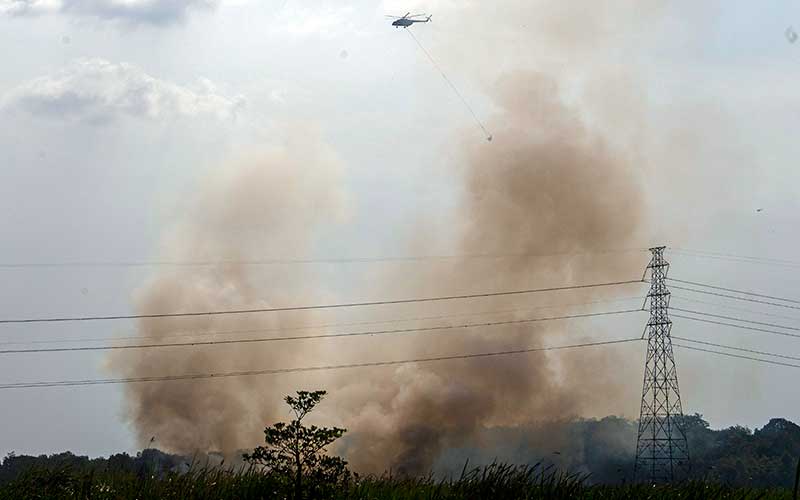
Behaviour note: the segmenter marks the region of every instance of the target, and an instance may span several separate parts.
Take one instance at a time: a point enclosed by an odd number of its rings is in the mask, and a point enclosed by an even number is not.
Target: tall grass
[[[647,485],[629,485],[607,486],[586,484],[585,477],[561,472],[538,465],[520,466],[493,464],[482,468],[465,469],[458,478],[439,480],[432,477],[414,478],[388,476],[359,478],[349,484],[333,489],[330,499],[378,500],[521,499],[558,499],[575,498],[598,499],[765,499],[792,499],[792,490],[737,488],[701,482],[659,486]],[[0,487],[0,500],[19,499],[143,500],[150,499],[222,500],[231,499],[291,499],[291,484],[278,476],[261,473],[253,469],[224,470],[205,467],[193,469],[186,473],[168,473],[160,476],[125,472],[84,472],[69,470],[32,470],[15,480]]]

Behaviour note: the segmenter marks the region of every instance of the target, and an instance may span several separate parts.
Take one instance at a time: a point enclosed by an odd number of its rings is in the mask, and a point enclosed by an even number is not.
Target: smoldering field
[[[556,81],[540,73],[519,73],[503,77],[495,91],[499,110],[492,122],[497,139],[491,144],[475,144],[465,139],[460,158],[450,168],[463,193],[451,223],[442,228],[420,217],[418,234],[402,249],[405,255],[423,255],[428,244],[438,239],[456,242],[459,255],[494,254],[505,257],[431,260],[415,266],[376,265],[354,271],[371,273],[368,297],[395,298],[552,286],[638,278],[644,256],[604,251],[635,246],[639,236],[641,195],[637,175],[625,151],[618,151],[584,124],[577,113],[563,102]],[[489,428],[613,413],[625,390],[626,371],[607,368],[621,365],[614,350],[597,348],[576,353],[526,355],[302,375],[230,378],[205,382],[141,384],[126,387],[127,414],[143,445],[154,435],[160,446],[174,452],[219,451],[230,453],[259,444],[264,425],[287,417],[281,396],[299,388],[323,388],[333,394],[317,418],[351,429],[341,451],[357,471],[378,472],[389,468],[406,473],[425,473],[444,451],[473,439]],[[314,266],[251,265],[255,258],[307,258],[358,207],[341,182],[345,167],[323,140],[307,135],[293,144],[228,164],[201,189],[186,218],[164,238],[163,253],[171,260],[223,260],[226,264],[162,270],[142,288],[135,302],[140,313],[212,310],[348,301]],[[217,372],[494,351],[579,341],[594,336],[564,322],[509,327],[462,329],[448,333],[419,333],[351,339],[251,344],[193,349],[166,349],[123,353],[110,359],[111,371],[122,376]],[[438,315],[454,317],[401,323],[404,327],[465,323],[464,313],[520,310],[488,316],[492,319],[535,317],[534,308],[642,294],[636,287],[602,291],[376,308],[334,314],[330,312],[267,314],[145,320],[138,327],[142,336],[164,339],[201,332],[217,332],[216,339],[286,336],[288,330],[319,325]],[[374,330],[375,325],[329,327],[320,331]]]

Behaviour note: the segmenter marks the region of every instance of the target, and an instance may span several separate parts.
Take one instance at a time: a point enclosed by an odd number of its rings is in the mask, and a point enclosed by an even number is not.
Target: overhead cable
[[[766,258],[762,257],[738,255],[727,253],[711,252],[672,247],[668,247],[675,255],[720,260],[770,265],[785,267],[800,267],[800,262],[782,259]]]
[[[698,282],[690,281],[667,277],[667,280],[680,283],[723,291],[732,292],[744,295],[752,296],[793,303],[800,304],[800,300],[776,296],[767,295],[759,293],[717,286]]]
[[[742,301],[761,304],[790,309],[800,310],[800,307],[782,303],[767,301],[744,297],[699,289],[679,286],[677,285],[670,285],[670,289],[676,289],[725,298]]]
[[[640,279],[632,280],[543,288],[444,296],[402,299],[358,302],[331,304],[244,309],[186,312],[180,312],[148,314],[59,317],[0,319],[0,324],[10,324],[91,321],[164,318],[175,317],[189,317],[244,314],[313,310],[387,305],[467,299],[506,296],[594,288],[615,286],[638,283],[642,283]]]
[[[752,314],[796,321],[800,321],[800,317],[796,316],[778,314],[765,312],[723,304],[716,302],[711,302],[675,294],[674,293],[670,295],[672,300],[677,299],[694,303],[702,304],[724,309],[732,310]]]
[[[285,373],[312,372],[344,369],[402,365],[407,364],[494,357],[528,353],[585,348],[635,342],[639,342],[640,338],[628,338],[624,339],[557,346],[509,350],[479,353],[418,358],[412,359],[381,361],[331,365],[226,372],[173,375],[145,377],[135,377],[102,379],[68,380],[36,382],[25,382],[0,384],[0,389],[13,389],[115,384],[121,384],[219,378],[279,374]]]
[[[699,318],[677,314],[671,314],[672,317],[675,317],[694,321],[723,326],[728,326],[741,329],[765,333],[768,333],[783,336],[796,338],[800,338],[800,335],[790,333],[743,325],[707,319]]]
[[[796,356],[792,356],[744,348],[731,346],[704,341],[675,336],[671,338],[687,342],[722,348],[743,352],[780,358],[800,361],[800,357]]]
[[[345,257],[296,259],[266,259],[262,258],[246,259],[188,260],[181,261],[175,260],[156,260],[56,261],[34,262],[0,262],[0,269],[35,268],[140,267],[202,267],[236,265],[258,266],[265,265],[347,264],[366,263],[435,261],[448,260],[460,260],[522,258],[575,257],[579,256],[639,252],[646,251],[646,248],[621,248],[617,249],[602,249],[579,252],[560,252],[544,254],[538,253],[493,253],[405,256]]]
[[[322,329],[340,327],[363,326],[369,325],[386,324],[466,317],[484,316],[513,313],[521,313],[544,309],[559,309],[563,308],[643,299],[641,296],[613,299],[543,306],[463,313],[423,316],[352,322],[319,324],[313,325],[264,328],[202,331],[169,331],[159,335],[130,335],[126,336],[81,338],[57,338],[30,340],[8,340],[0,341],[0,345],[28,345],[91,342],[111,342],[157,340],[175,338],[198,337],[208,337],[241,334]]]
[[[800,331],[800,328],[791,326],[776,324],[751,320],[730,316],[708,313],[709,312],[698,311],[674,307],[670,307],[669,310],[679,311],[687,313],[702,315],[715,318],[737,321],[776,328],[780,328],[797,331]]]
[[[771,360],[744,355],[737,354],[691,346],[673,343],[674,347],[714,354],[735,358],[755,361],[763,363],[795,368],[800,368],[800,365]]]
[[[180,342],[144,344],[69,347],[57,348],[40,348],[0,350],[0,355],[9,354],[34,353],[52,353],[138,349],[214,346],[274,342],[366,336],[431,331],[436,331],[498,326],[504,325],[525,324],[537,322],[573,319],[641,312],[641,309],[636,309],[536,318],[478,323],[472,323],[415,328],[322,334],[281,337],[276,337]]]

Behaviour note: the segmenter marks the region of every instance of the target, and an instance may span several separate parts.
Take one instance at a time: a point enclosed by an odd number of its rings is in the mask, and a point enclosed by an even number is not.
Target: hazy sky
[[[643,2],[582,2],[561,9],[555,0],[517,2],[252,0],[0,0],[0,234],[0,264],[168,260],[178,224],[192,208],[197,193],[243,158],[271,148],[303,148],[304,139],[322,141],[341,167],[341,179],[329,189],[342,193],[341,213],[331,214],[331,231],[315,236],[313,257],[436,255],[458,251],[443,242],[414,241],[420,220],[448,222],[462,188],[450,177],[464,141],[485,142],[473,118],[407,34],[389,26],[384,14],[433,13],[433,22],[412,29],[491,130],[492,90],[503,73],[515,69],[546,72],[564,86],[565,98],[613,142],[636,143],[647,204],[641,247],[653,244],[800,261],[796,255],[800,143],[795,139],[800,107],[800,42],[791,45],[783,33],[791,24],[800,27],[800,6],[787,0],[763,2]],[[124,419],[121,387],[103,386],[0,391],[0,454],[72,451],[96,455],[137,449],[132,433]],[[716,427],[737,424],[759,426],[775,415],[800,420],[794,370],[675,349],[686,412],[702,412]],[[0,267],[0,318],[132,313],[136,294],[152,276],[154,268],[113,265],[97,267]],[[669,255],[676,277],[798,298],[799,268]],[[0,382],[109,377],[103,354],[67,353],[0,356]],[[373,298],[367,285],[378,264],[315,267],[316,279],[326,287],[308,294],[308,304],[335,298]],[[134,323],[0,325],[2,341],[131,335]],[[674,334],[800,356],[800,342],[789,339],[675,320]],[[627,336],[639,334],[644,318],[607,323],[605,329]],[[631,381],[631,400],[620,404],[619,414],[636,418],[641,378]],[[763,321],[794,324],[791,309],[750,307],[786,317],[749,316]],[[293,258],[292,241],[283,247],[266,248],[253,258]],[[641,373],[644,345],[630,349],[633,372]],[[647,257],[634,253],[630,270],[640,273]],[[197,248],[197,258],[213,259],[208,249]],[[399,289],[398,296],[431,291]],[[307,272],[288,265],[286,274]],[[714,308],[718,314],[743,314]]]

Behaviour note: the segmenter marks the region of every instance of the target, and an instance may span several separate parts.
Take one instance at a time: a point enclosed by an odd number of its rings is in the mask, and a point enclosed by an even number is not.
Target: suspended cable
[[[646,248],[622,248],[618,249],[601,249],[593,251],[577,252],[565,252],[544,254],[536,253],[495,253],[451,255],[396,256],[378,257],[356,257],[305,259],[247,259],[231,260],[227,259],[211,260],[177,261],[170,260],[98,261],[9,262],[0,263],[0,268],[14,269],[19,268],[62,268],[76,267],[80,268],[97,267],[160,267],[164,266],[181,267],[201,267],[235,265],[262,266],[277,265],[345,264],[395,262],[413,262],[428,261],[524,258],[570,257],[619,253],[629,253],[646,251]]]
[[[741,329],[784,336],[798,338],[800,338],[800,335],[784,332],[743,325],[712,320],[681,315],[679,314],[672,314],[671,317],[686,319],[694,321],[723,326],[728,326]]]
[[[715,347],[723,348],[742,352],[746,352],[760,355],[771,356],[779,358],[800,361],[800,357],[795,356],[791,356],[774,353],[738,347],[731,346],[704,341],[675,336],[672,336],[673,339]]]
[[[679,286],[677,285],[670,285],[670,289],[675,289],[687,291],[720,297],[728,298],[736,300],[749,302],[768,305],[790,309],[800,310],[800,307],[791,305],[773,302],[754,299],[732,295],[709,291]]]
[[[396,334],[429,331],[437,331],[499,326],[504,325],[525,324],[537,322],[573,319],[615,315],[642,311],[639,309],[626,310],[537,318],[478,323],[473,323],[415,328],[322,334],[281,337],[275,337],[244,339],[234,339],[146,344],[91,346],[52,348],[37,348],[0,350],[0,355],[9,354],[34,353],[50,353],[140,349],[212,346],[305,340]]]
[[[340,323],[331,323],[315,325],[288,327],[223,330],[211,331],[184,331],[166,332],[161,335],[136,335],[112,337],[75,338],[71,339],[57,338],[33,340],[1,341],[0,345],[23,345],[92,342],[115,342],[131,340],[139,341],[148,340],[158,340],[174,338],[218,336],[237,334],[260,333],[303,330],[324,329],[328,328],[411,322],[462,317],[481,316],[512,313],[521,313],[544,309],[553,309],[636,300],[641,300],[642,297],[628,297],[616,299],[601,300],[578,303],[488,311],[402,318]]]
[[[574,349],[627,343],[640,341],[639,337],[623,339],[579,344],[500,351],[470,354],[429,357],[410,359],[317,366],[211,373],[206,373],[160,376],[107,379],[68,380],[35,382],[25,382],[0,384],[0,389],[15,389],[30,388],[117,384],[186,380],[265,375],[288,373],[309,372],[356,368],[387,366],[440,361],[494,357],[527,353]]]
[[[717,318],[737,321],[770,327],[787,329],[796,331],[800,331],[800,328],[791,326],[770,323],[744,319],[730,316],[714,314],[705,312],[673,307],[668,309],[682,312],[707,316]]]
[[[745,295],[787,302],[800,304],[800,300],[798,300],[782,297],[767,295],[759,293],[717,286],[698,282],[690,281],[667,277],[666,279],[674,282],[697,286],[718,290],[737,293]]]
[[[641,280],[632,280],[532,289],[432,297],[373,301],[332,304],[247,309],[168,313],[101,316],[58,317],[36,318],[0,319],[0,324],[92,321],[138,319],[149,319],[175,317],[188,317],[261,313],[328,309],[400,304],[443,301],[517,295],[616,286],[628,284],[641,283]]]
[[[757,260],[767,262],[783,263],[800,265],[800,261],[794,261],[786,259],[780,259],[764,257],[740,255],[728,253],[705,251],[706,250],[688,249],[684,248],[670,247],[671,250],[678,250],[676,251],[695,253],[716,256],[729,257],[742,259]]]
[[[720,355],[734,358],[750,360],[768,364],[776,365],[795,368],[800,368],[800,365],[759,358],[743,355],[719,351],[697,347],[673,343],[673,346],[684,349],[692,350]]]
[[[738,255],[726,253],[710,252],[704,251],[670,247],[671,250],[679,255],[703,258],[741,262],[746,262],[780,266],[787,267],[800,267],[800,262],[788,260]]]
[[[758,315],[798,321],[800,317],[777,314],[764,312],[722,304],[714,302],[705,301],[679,295],[671,294],[671,300],[677,299],[700,304],[708,305],[720,308],[726,309]]]
[[[452,82],[431,55],[413,34],[412,30],[407,30],[406,31],[416,43],[421,50],[428,58],[432,64],[439,72],[444,79],[461,101],[472,116],[485,135],[487,141],[492,141],[492,136],[485,127],[465,98],[463,96],[458,89]]]

